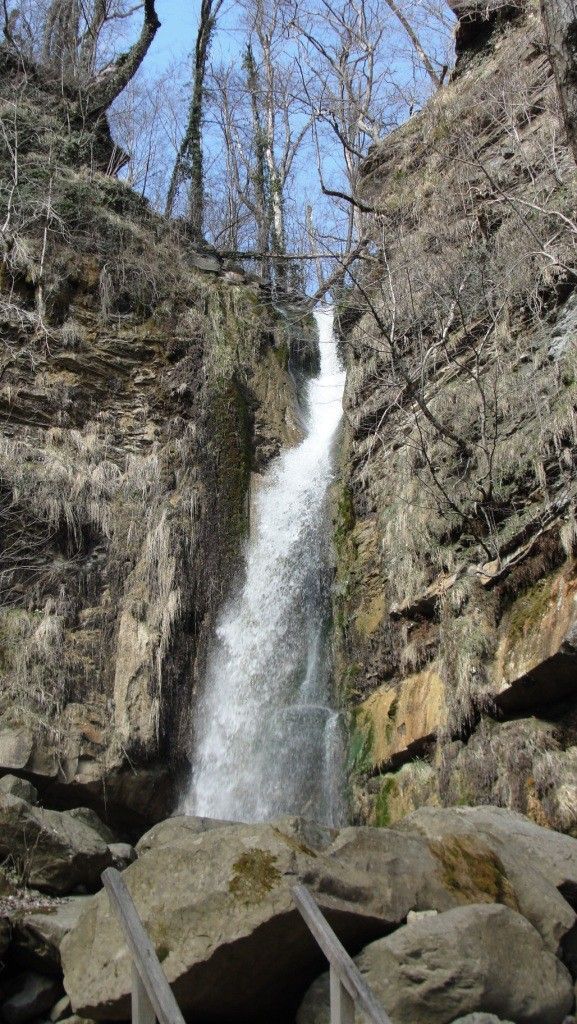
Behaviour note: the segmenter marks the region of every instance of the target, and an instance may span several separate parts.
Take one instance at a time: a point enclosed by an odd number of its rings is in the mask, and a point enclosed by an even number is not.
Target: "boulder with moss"
[[[295,908],[290,889],[297,879],[307,886],[350,953],[400,927],[409,915],[463,908],[492,907],[507,908],[526,925],[551,964],[576,922],[575,912],[548,878],[545,865],[550,848],[554,878],[561,848],[542,846],[543,872],[534,868],[529,851],[540,839],[529,829],[526,848],[484,834],[458,833],[449,817],[444,828],[424,835],[417,820],[402,830],[361,828],[330,829],[291,817],[267,824],[236,824],[181,817],[156,826],[140,847],[138,859],[123,875],[184,1014],[201,1019],[288,1020],[322,965],[322,956]],[[75,1013],[98,1020],[124,1019],[129,1012],[130,960],[119,924],[111,913],[105,891],[95,896],[60,948],[66,988]],[[234,985],[225,984],[234,961]],[[568,878],[574,850],[569,851]]]

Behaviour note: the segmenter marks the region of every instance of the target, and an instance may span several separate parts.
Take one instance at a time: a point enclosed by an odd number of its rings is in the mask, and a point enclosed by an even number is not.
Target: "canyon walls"
[[[574,833],[577,828],[577,775],[575,491],[576,424],[575,165],[564,132],[537,4],[457,5],[457,66],[452,80],[411,120],[374,148],[364,167],[364,202],[374,205],[373,246],[342,303],[343,348],[348,358],[342,481],[334,496],[337,573],[335,592],[335,646],[339,688],[351,720],[349,767],[355,820],[388,825],[419,805],[492,803],[522,811],[541,823]]]
[[[301,440],[295,378],[316,359],[314,323],[293,303],[275,312],[260,282],[224,265],[215,254],[194,252],[183,227],[168,225],[123,183],[106,173],[123,156],[115,151],[103,122],[88,123],[69,98],[30,75],[3,53],[0,113],[4,130],[0,159],[7,210],[0,275],[1,554],[0,559],[0,769],[32,779],[47,806],[93,805],[104,818],[135,828],[169,814],[187,769],[195,686],[202,671],[213,618],[236,568],[248,526],[250,481],[281,447]]]

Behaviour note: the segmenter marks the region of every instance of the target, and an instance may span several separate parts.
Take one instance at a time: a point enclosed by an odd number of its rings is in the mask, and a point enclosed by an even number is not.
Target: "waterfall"
[[[221,611],[195,716],[192,775],[184,812],[203,816],[248,821],[266,820],[284,813],[298,813],[328,824],[339,824],[344,819],[342,722],[333,702],[328,644],[330,597],[328,582],[328,543],[327,490],[333,474],[333,439],[342,415],[344,375],[337,356],[332,308],[315,312],[319,335],[320,375],[307,383],[306,436],[298,446],[284,451],[269,467],[254,499],[251,535],[247,547],[242,588],[228,599]]]

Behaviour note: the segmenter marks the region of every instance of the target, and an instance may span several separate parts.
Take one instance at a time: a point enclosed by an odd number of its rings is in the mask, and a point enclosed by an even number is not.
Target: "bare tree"
[[[189,209],[188,216],[193,237],[198,240],[202,240],[204,225],[204,187],[202,131],[206,70],[211,41],[223,0],[202,0],[194,53],[191,97],[186,128],[175,162],[168,191],[165,210],[167,217],[172,214],[177,193],[182,184],[187,182],[189,187],[188,204]]]
[[[3,0],[3,32],[6,44],[25,60],[58,77],[65,85],[78,89],[85,114],[96,114],[109,108],[138,71],[160,26],[155,7],[155,0],[145,0],[142,4],[130,5],[121,0],[88,0],[87,4],[74,0],[51,0],[48,6],[36,1],[26,14],[19,5]],[[132,18],[140,9],[144,13],[139,36],[128,50],[118,53],[112,41],[112,52],[106,44],[106,36],[116,36],[118,23]]]

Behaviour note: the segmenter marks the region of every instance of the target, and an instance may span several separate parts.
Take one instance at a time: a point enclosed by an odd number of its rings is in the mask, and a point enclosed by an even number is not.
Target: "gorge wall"
[[[334,489],[335,555],[333,646],[341,704],[350,712],[349,769],[354,820],[385,825],[423,804],[495,803],[523,811],[539,822],[574,833],[577,826],[575,463],[575,166],[564,137],[537,4],[460,5],[455,75],[425,108],[373,150],[364,165],[363,200],[374,207],[372,244],[340,306],[342,344],[348,367],[340,480]],[[73,100],[1,51],[0,90],[2,207],[6,209],[0,277],[0,413],[3,425],[0,452],[0,771],[33,780],[46,807],[90,805],[108,820],[138,829],[170,813],[187,768],[195,688],[204,670],[208,638],[248,528],[251,473],[261,471],[280,447],[300,439],[296,377],[315,365],[314,325],[295,302],[275,303],[258,280],[191,246],[184,225],[169,225],[111,173],[122,161],[103,121],[87,121]]]
[[[364,166],[364,199],[375,207],[373,247],[342,305],[341,327],[348,360],[342,481],[335,493],[337,576],[335,599],[335,647],[340,690],[351,717],[349,764],[355,820],[388,825],[420,805],[492,803],[520,810],[538,822],[577,834],[577,566],[575,561],[576,351],[575,241],[575,168],[563,131],[537,3],[460,4],[455,75],[425,108],[373,150]]]
[[[91,805],[107,820],[136,828],[166,816],[175,805],[177,787],[187,770],[195,687],[202,670],[214,615],[234,571],[248,525],[250,480],[282,446],[301,439],[294,377],[315,361],[314,323],[293,304],[275,312],[260,282],[224,265],[215,255],[194,253],[184,230],[166,223],[109,171],[123,158],[113,147],[104,121],[87,122],[72,98],[2,53],[0,79],[2,209],[7,208],[0,274],[1,555],[0,560],[0,769],[33,780],[46,807]]]

